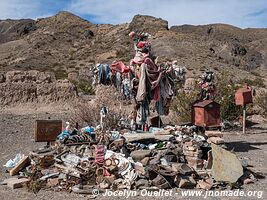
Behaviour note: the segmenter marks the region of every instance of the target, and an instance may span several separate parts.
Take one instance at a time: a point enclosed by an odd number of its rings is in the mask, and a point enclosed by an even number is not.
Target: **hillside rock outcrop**
[[[67,80],[56,80],[54,73],[44,72],[40,72],[36,70],[32,70],[30,71],[10,71],[5,74],[0,74],[0,105],[9,105],[13,104],[33,102],[38,103],[66,102],[71,100],[77,97],[77,90],[75,86],[71,82]]]

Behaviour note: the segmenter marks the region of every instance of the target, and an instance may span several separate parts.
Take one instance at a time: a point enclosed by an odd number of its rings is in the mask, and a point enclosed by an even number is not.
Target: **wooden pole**
[[[246,132],[246,105],[244,105],[243,108],[243,134],[247,133]]]

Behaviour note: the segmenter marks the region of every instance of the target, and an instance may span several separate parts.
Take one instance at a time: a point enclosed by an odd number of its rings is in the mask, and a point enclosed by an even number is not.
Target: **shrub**
[[[246,83],[250,86],[262,87],[263,88],[265,87],[264,80],[263,78],[259,77],[257,78],[253,79],[255,80],[244,78],[246,79],[243,79],[239,81],[240,83],[240,84],[244,85]]]
[[[255,105],[259,107],[260,113],[262,116],[267,117],[267,92],[261,91],[255,98]]]
[[[94,95],[95,93],[95,89],[92,84],[93,83],[88,82],[90,81],[84,80],[81,80],[77,81],[72,81],[73,84],[77,87],[78,91],[79,92],[80,92],[85,95]]]
[[[67,74],[65,70],[63,69],[55,69],[57,70],[52,70],[55,74],[56,79],[58,80],[59,79],[63,79],[67,78]]]
[[[232,77],[225,71],[221,72],[223,73],[217,75],[215,82],[216,88],[215,97],[215,101],[219,103],[221,107],[220,106],[221,114],[221,120],[227,120],[232,121],[237,119],[242,114],[242,110],[240,106],[236,106],[234,98],[237,87],[230,77]],[[195,101],[199,99],[200,89],[196,88],[190,92],[186,92],[182,90],[177,92],[177,94],[172,103],[172,109],[176,114],[175,118],[173,118],[174,121],[185,122],[191,122],[191,117],[192,105]]]
[[[197,90],[188,92],[183,91],[185,90],[181,90],[179,91],[178,91],[174,99],[173,100],[171,108],[175,113],[176,114],[173,119],[173,121],[186,122],[190,122],[191,120],[191,114],[192,104],[196,101],[198,96],[198,92]]]
[[[215,100],[222,106],[220,107],[221,113],[221,119],[223,120],[227,120],[232,121],[237,119],[242,114],[242,110],[240,106],[236,106],[235,103],[235,93],[238,88],[231,78],[231,77],[229,73],[225,71],[224,70],[221,74],[217,75],[216,83],[215,84],[217,89],[216,92]]]

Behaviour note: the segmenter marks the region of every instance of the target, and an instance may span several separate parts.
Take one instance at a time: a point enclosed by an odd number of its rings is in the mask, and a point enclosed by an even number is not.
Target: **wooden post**
[[[100,124],[101,130],[102,132],[104,127],[103,126],[103,117],[101,112],[100,117]]]
[[[246,105],[244,105],[243,108],[243,134],[247,133],[246,132]]]

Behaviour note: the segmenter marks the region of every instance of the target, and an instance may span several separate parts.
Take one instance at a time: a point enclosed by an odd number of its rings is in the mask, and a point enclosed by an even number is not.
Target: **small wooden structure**
[[[246,129],[245,131],[246,125],[246,105],[250,103],[253,103],[253,96],[251,86],[250,88],[247,84],[242,88],[240,88],[236,91],[235,96],[235,104],[243,107],[243,132],[245,135]]]
[[[220,104],[217,103],[217,102],[210,100],[202,100],[204,101],[200,101],[194,104],[192,110],[192,122],[194,125],[206,128],[211,127],[220,127],[221,122],[220,117]]]
[[[245,86],[245,87],[238,89],[235,94],[235,104],[238,105],[244,106],[245,105],[253,102],[252,95],[252,91],[251,87]]]
[[[60,120],[36,120],[35,123],[34,132],[34,136],[35,142],[51,142],[55,141],[57,137],[62,131],[62,121]]]

